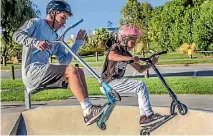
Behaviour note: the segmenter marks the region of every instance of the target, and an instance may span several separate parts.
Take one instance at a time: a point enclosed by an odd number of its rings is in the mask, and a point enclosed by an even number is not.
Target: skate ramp
[[[1,135],[12,135],[16,133],[17,132],[13,132],[16,131],[18,125],[16,123],[20,122],[19,121],[20,113],[9,113],[7,114],[1,114],[1,122],[0,120],[1,124]]]
[[[139,135],[141,129],[139,125],[139,112],[138,107],[122,106],[116,106],[106,125],[107,125],[107,130],[103,131],[98,128],[96,124],[89,126],[85,126],[82,116],[82,111],[80,106],[70,107],[41,107],[26,111],[22,113],[23,119],[21,128],[19,125],[19,133],[23,134],[25,133],[29,135],[90,135]],[[151,134],[170,135],[213,135],[213,112],[203,112],[201,111],[189,110],[187,114],[183,116],[184,115],[178,115],[151,133]],[[156,112],[163,114],[169,114],[169,108],[161,108],[155,107],[152,109]]]

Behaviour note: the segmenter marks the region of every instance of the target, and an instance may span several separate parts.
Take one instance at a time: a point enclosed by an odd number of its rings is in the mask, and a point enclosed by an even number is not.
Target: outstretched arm
[[[109,56],[108,54],[108,59],[114,61],[126,61],[133,60],[133,57],[129,56],[125,56],[117,54],[116,51],[110,51]]]
[[[69,65],[70,62],[72,61],[73,57],[70,52],[66,53],[65,51],[65,47],[61,45],[61,46],[58,50],[55,55],[56,55],[57,59],[58,59],[60,64]],[[82,45],[83,45],[85,36],[86,36],[86,31],[84,30],[80,30],[77,35],[75,43],[73,44],[72,49],[75,53],[77,53]]]
[[[72,54],[69,52],[66,53],[65,48],[63,45],[61,45],[55,55],[56,55],[56,57],[60,64],[67,65],[69,65],[71,62],[73,58]],[[72,47],[73,52],[77,53],[79,50],[81,46],[82,44],[83,46],[84,41],[82,40],[76,40]]]

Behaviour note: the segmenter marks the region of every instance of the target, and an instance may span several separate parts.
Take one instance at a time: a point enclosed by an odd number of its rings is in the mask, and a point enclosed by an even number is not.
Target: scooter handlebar
[[[167,54],[167,51],[161,51],[163,52],[159,52],[155,53],[148,58],[140,58],[140,61],[142,61],[146,62],[152,59],[153,57],[164,54]],[[125,62],[128,64],[134,63],[134,60],[130,60]]]
[[[166,54],[168,52],[166,51],[161,51],[163,52],[159,52],[155,53],[149,57],[150,60],[156,56],[163,55],[161,54]]]
[[[134,60],[130,60],[125,62],[128,64],[134,63]]]
[[[167,54],[167,51],[164,51],[160,52],[154,54],[157,55]]]

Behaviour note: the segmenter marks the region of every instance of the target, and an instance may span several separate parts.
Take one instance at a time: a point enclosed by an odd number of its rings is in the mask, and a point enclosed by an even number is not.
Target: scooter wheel
[[[111,90],[111,94],[116,100],[117,101],[121,101],[121,97],[118,92],[117,92],[113,89]]]
[[[106,125],[107,124],[103,123],[99,126],[98,124],[98,127],[102,130],[106,130]]]
[[[140,136],[143,136],[150,135],[150,131],[149,133],[146,129],[142,129],[140,132]]]
[[[187,106],[185,104],[181,104],[178,106],[178,110],[181,115],[183,115],[187,114],[188,110]]]

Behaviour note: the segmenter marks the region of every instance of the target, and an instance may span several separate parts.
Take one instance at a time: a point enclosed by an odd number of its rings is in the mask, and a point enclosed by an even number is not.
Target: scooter
[[[102,79],[86,64],[72,49],[64,40],[64,38],[67,32],[71,29],[75,27],[82,22],[83,22],[83,19],[82,19],[75,24],[66,29],[66,30],[59,39],[58,39],[54,41],[47,41],[48,44],[51,45],[54,43],[58,43],[63,45],[80,63],[97,79],[100,84],[102,88],[102,90],[101,90],[107,97],[108,102],[105,104],[104,111],[97,121],[97,125],[101,130],[105,130],[106,128],[106,122],[109,118],[116,104],[116,101],[121,101],[121,97],[120,97],[119,93],[118,93],[109,86],[107,82],[106,82]],[[34,55],[40,52],[40,50],[37,50],[33,52]]]
[[[158,76],[163,84],[166,88],[168,90],[169,94],[172,98],[172,101],[170,107],[170,114],[172,115],[166,115],[163,121],[159,122],[158,123],[151,126],[149,126],[143,127],[143,128],[140,133],[142,135],[149,135],[151,131],[152,131],[157,128],[163,124],[167,121],[176,116],[178,114],[175,112],[175,108],[177,107],[180,114],[183,115],[187,114],[188,110],[187,106],[179,101],[177,97],[170,87],[169,86],[153,62],[154,61],[152,61],[155,56],[159,56],[160,55],[168,53],[166,52],[168,51],[163,51],[161,52],[155,53],[149,57],[147,58],[140,58],[140,61],[146,62],[147,64],[151,64],[151,66]],[[133,63],[135,62],[133,61],[132,60],[127,62],[128,64]]]

